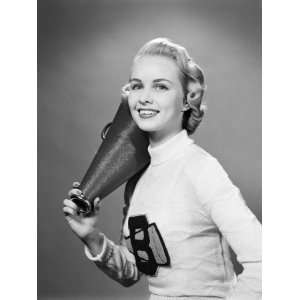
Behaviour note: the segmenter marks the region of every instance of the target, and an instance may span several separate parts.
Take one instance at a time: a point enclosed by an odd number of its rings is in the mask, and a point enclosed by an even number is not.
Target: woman
[[[160,299],[260,299],[261,237],[261,226],[242,198],[238,188],[233,184],[217,160],[193,142],[189,135],[193,133],[203,118],[202,98],[204,91],[204,78],[201,70],[183,47],[161,37],[149,42],[141,48],[134,59],[129,82],[123,89],[128,101],[132,117],[140,129],[148,133],[150,145],[148,149],[151,159],[150,165],[140,174],[127,183],[125,191],[125,205],[121,244],[117,246],[103,234],[95,229],[100,200],[95,200],[95,213],[90,216],[77,216],[77,206],[69,199],[64,200],[64,213],[71,228],[84,243],[86,256],[95,262],[98,267],[111,277],[125,286],[129,286],[137,282],[142,274],[147,274],[151,300]],[[243,267],[243,272],[236,278],[230,258],[229,244],[235,252],[239,261]],[[78,183],[75,183],[68,196],[78,193]]]

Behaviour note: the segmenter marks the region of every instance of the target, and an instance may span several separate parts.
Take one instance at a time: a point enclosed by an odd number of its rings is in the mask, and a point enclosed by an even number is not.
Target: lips
[[[138,108],[137,110],[139,114],[140,117],[143,118],[149,118],[153,117],[159,113],[159,110],[157,110],[149,108]]]

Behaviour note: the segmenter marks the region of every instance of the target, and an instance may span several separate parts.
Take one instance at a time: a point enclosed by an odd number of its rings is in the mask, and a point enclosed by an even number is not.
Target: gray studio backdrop
[[[38,285],[39,299],[51,299],[63,297],[86,299],[137,299],[147,294],[147,285],[144,279],[131,288],[123,288],[106,276],[85,258],[82,245],[66,224],[62,211],[62,202],[73,180],[81,178],[88,166],[101,141],[100,131],[112,118],[119,104],[121,87],[128,79],[132,57],[142,44],[151,39],[159,36],[168,37],[186,46],[190,53],[204,70],[208,88],[205,97],[208,109],[203,122],[193,137],[198,144],[218,158],[234,182],[241,190],[248,205],[261,221],[261,1],[238,0],[158,1],[120,0],[116,1],[40,0],[38,4]],[[118,242],[122,215],[123,191],[122,187],[104,199],[101,217],[101,229],[114,241]]]

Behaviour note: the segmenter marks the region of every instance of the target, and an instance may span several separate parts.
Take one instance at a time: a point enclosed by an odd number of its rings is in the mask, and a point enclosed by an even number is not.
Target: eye
[[[130,86],[130,90],[138,90],[142,88],[142,84],[138,83],[131,83]]]
[[[168,90],[168,87],[166,85],[162,84],[155,84],[154,88],[157,90]]]

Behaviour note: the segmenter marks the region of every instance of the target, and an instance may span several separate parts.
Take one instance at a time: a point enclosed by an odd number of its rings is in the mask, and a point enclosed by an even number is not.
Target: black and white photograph
[[[262,78],[262,0],[114,0],[37,0],[37,296],[39,300],[109,300],[262,300]]]

